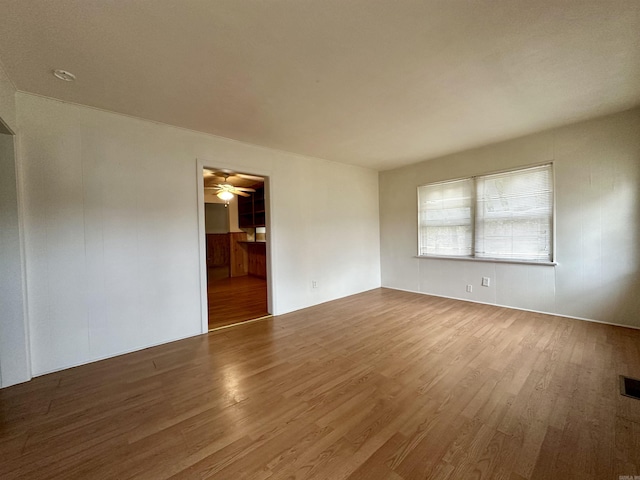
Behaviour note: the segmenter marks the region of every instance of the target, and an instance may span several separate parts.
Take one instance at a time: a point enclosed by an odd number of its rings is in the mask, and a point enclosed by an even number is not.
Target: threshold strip
[[[260,321],[268,319],[273,318],[273,315],[269,314],[264,316],[253,319],[251,319],[234,323],[227,325],[222,326],[213,328],[208,330],[208,333],[230,328]]]

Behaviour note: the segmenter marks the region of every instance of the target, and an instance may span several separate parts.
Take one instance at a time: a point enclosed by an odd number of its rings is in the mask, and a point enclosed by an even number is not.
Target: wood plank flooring
[[[268,320],[251,323],[52,374],[0,391],[0,479],[169,479],[418,479],[618,479],[620,475],[640,475],[640,401],[619,395],[618,374],[640,377],[640,331],[544,315],[384,289],[378,289]]]
[[[208,285],[209,330],[215,328],[261,317],[268,315],[267,304],[267,283],[265,279],[248,275],[237,277],[231,277],[217,278],[210,275]]]

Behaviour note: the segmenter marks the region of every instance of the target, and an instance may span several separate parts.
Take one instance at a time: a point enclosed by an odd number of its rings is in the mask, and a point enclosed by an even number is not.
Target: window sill
[[[556,266],[558,262],[544,261],[531,261],[527,260],[505,259],[486,258],[476,257],[447,256],[434,255],[418,255],[414,258],[424,259],[449,260],[479,262],[499,263],[516,264],[526,265],[547,266]]]

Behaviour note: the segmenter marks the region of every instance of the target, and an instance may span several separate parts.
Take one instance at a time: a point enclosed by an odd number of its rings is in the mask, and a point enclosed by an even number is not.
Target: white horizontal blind
[[[465,179],[456,181],[439,183],[418,187],[419,217],[419,255],[471,256],[472,252],[473,231],[472,226],[472,194],[473,186],[472,179]]]
[[[552,261],[553,186],[551,164],[542,166],[478,177],[476,179],[476,212],[475,255],[478,257],[512,259],[536,261]]]

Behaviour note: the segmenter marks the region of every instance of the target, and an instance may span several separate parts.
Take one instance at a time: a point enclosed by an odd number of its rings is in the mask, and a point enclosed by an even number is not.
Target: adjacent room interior
[[[259,176],[225,170],[203,169],[204,185],[206,253],[208,314],[208,325],[210,330],[268,316],[267,285],[267,245],[265,179]]]
[[[258,0],[95,2],[24,0],[0,4],[0,479],[246,479],[419,480],[426,479],[593,480],[634,478],[640,475],[640,46],[640,2],[633,0],[497,0],[490,2],[379,0],[263,2]]]

